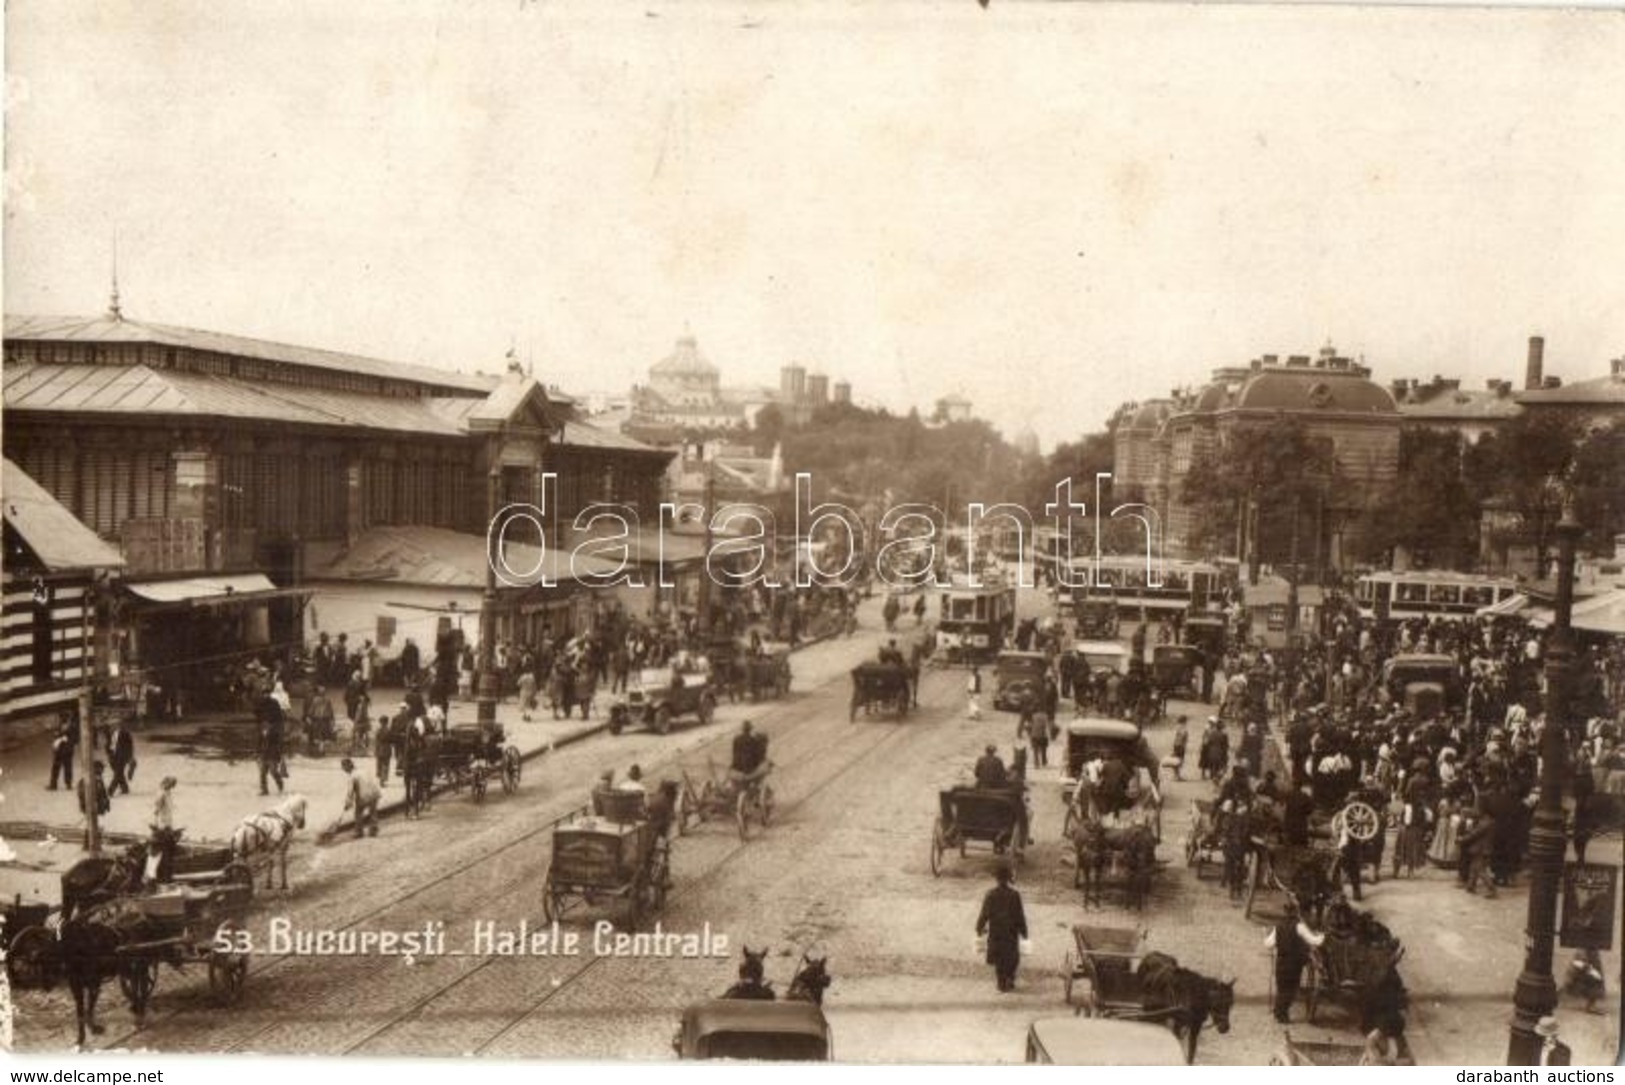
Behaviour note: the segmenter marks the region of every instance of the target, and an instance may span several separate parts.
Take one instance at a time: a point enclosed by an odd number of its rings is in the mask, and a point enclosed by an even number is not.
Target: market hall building
[[[228,673],[250,653],[280,650],[344,631],[354,647],[369,639],[387,656],[399,654],[396,624],[403,615],[377,587],[390,570],[368,569],[369,592],[331,576],[373,531],[407,528],[436,529],[484,545],[490,502],[542,504],[543,471],[559,474],[543,529],[553,534],[587,504],[608,501],[632,506],[653,531],[670,454],[577,421],[569,400],[511,365],[503,376],[473,375],[127,319],[115,305],[92,318],[11,317],[5,322],[4,456],[94,534],[117,547],[125,563],[106,610],[107,650],[96,658],[99,679],[112,669],[185,691],[196,702],[223,695]],[[574,587],[563,581],[542,601],[539,587],[506,589],[499,594],[497,639],[521,634],[521,611],[554,606],[560,621],[587,620],[586,610],[563,603]],[[358,592],[376,604],[364,617],[353,604]],[[351,605],[323,606],[323,594],[348,597]],[[324,611],[347,628],[328,628]]]

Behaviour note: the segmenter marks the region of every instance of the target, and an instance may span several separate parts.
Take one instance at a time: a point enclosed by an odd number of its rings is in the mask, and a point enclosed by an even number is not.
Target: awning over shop
[[[1482,617],[1510,616],[1520,613],[1530,606],[1531,600],[1527,594],[1520,592],[1516,592],[1496,603],[1479,609],[1475,612],[1475,616]]]
[[[13,529],[46,570],[57,571],[122,567],[125,562],[118,550],[101,539],[9,459],[4,459],[0,487],[4,494],[4,522]]]
[[[279,598],[306,596],[313,592],[307,588],[278,588],[263,574],[232,574],[127,584],[122,585],[132,594],[153,604],[166,607],[204,607],[259,602]]]

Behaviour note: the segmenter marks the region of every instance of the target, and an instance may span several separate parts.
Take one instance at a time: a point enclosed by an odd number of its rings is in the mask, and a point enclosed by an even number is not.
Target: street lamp
[[[1545,664],[1546,683],[1545,721],[1541,737],[1539,796],[1532,822],[1528,854],[1531,876],[1526,924],[1526,957],[1513,994],[1514,1017],[1510,1027],[1507,1065],[1539,1065],[1543,1041],[1535,1032],[1537,1023],[1557,1006],[1557,990],[1552,971],[1557,909],[1566,845],[1562,796],[1567,749],[1567,730],[1573,686],[1574,650],[1571,628],[1576,541],[1582,529],[1575,516],[1572,495],[1564,501],[1562,520],[1555,526],[1559,549],[1555,618]]]

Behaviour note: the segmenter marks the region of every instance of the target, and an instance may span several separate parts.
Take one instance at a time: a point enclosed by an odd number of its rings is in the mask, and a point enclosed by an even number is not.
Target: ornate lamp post
[[[1526,925],[1526,956],[1513,993],[1514,1017],[1510,1027],[1507,1065],[1538,1065],[1543,1040],[1534,1032],[1539,1019],[1551,1013],[1557,1003],[1557,990],[1552,971],[1558,900],[1566,846],[1562,794],[1567,762],[1567,732],[1573,687],[1574,650],[1571,629],[1576,540],[1581,531],[1570,496],[1565,499],[1562,519],[1555,527],[1559,545],[1557,593],[1554,624],[1546,655],[1545,674],[1547,682],[1538,805],[1533,817],[1528,854],[1531,874]]]

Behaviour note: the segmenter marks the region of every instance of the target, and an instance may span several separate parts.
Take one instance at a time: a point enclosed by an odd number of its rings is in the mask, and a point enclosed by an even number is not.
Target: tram
[[[936,632],[938,648],[950,663],[987,662],[994,660],[1013,634],[1016,620],[1016,588],[1002,581],[985,581],[974,586],[964,581],[958,580],[940,591],[940,609]]]
[[[1479,611],[1505,602],[1518,592],[1517,584],[1509,579],[1439,571],[1401,573],[1377,572],[1360,577],[1356,584],[1355,601],[1362,618],[1378,620],[1401,620],[1438,617],[1457,619],[1471,617]]]

